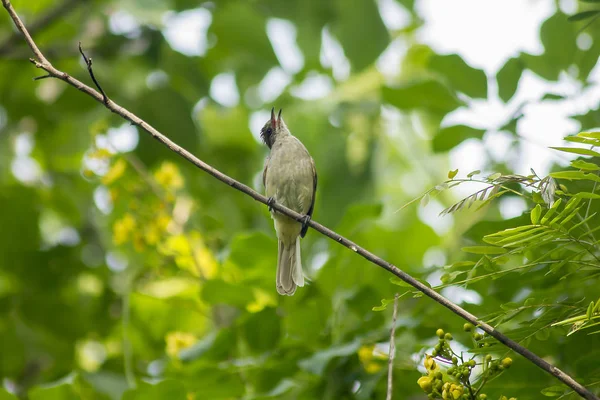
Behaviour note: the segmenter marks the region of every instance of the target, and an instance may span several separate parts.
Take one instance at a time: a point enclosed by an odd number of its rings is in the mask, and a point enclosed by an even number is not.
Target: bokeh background
[[[439,216],[444,208],[480,187],[465,184],[421,204],[403,205],[446,179],[449,169],[463,177],[472,171],[530,174],[530,167],[540,176],[569,163],[568,155],[547,148],[564,145],[561,137],[600,126],[600,22],[568,21],[569,15],[600,7],[596,2],[537,0],[285,0],[221,0],[206,2],[183,0],[14,0],[13,4],[47,57],[58,68],[92,85],[76,48],[79,40],[93,61],[95,74],[110,98],[142,118],[201,159],[260,192],[262,167],[267,150],[259,141],[259,132],[273,106],[280,108],[290,129],[306,145],[317,165],[319,184],[314,218],[430,284],[440,286],[445,265],[464,259],[461,246],[480,242],[482,232],[509,225],[531,206],[518,196],[506,196],[482,210]],[[124,392],[129,399],[380,399],[385,397],[391,309],[372,310],[397,292],[405,295],[400,299],[394,375],[395,399],[425,398],[417,383],[424,353],[432,348],[438,326],[455,334],[459,348],[471,348],[469,336],[461,336],[462,321],[440,306],[390,282],[389,274],[312,231],[303,241],[303,264],[311,283],[289,298],[278,297],[275,288],[276,241],[267,208],[189,165],[152,138],[58,79],[31,80],[42,73],[27,61],[31,54],[4,10],[0,11],[0,375],[5,392],[33,399],[120,399]],[[590,299],[595,290],[568,292],[581,283],[558,284],[558,279],[529,281],[521,275],[504,274],[498,279],[444,287],[441,292],[479,316],[490,315],[509,302],[522,302],[533,292],[546,301]],[[523,318],[506,319],[499,327],[588,384],[600,380],[596,337],[575,340],[543,324],[524,335],[519,329],[539,322],[533,310]],[[486,387],[491,399],[502,395],[539,399],[540,390],[557,382],[518,356],[512,369]]]

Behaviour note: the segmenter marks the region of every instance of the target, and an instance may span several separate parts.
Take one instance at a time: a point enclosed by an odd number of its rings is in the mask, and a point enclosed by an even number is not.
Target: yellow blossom
[[[156,245],[159,241],[161,237],[161,231],[156,221],[152,221],[154,222],[149,223],[147,227],[144,232],[144,238],[147,244],[150,245]]]
[[[156,171],[154,175],[157,182],[166,189],[173,190],[179,189],[183,187],[184,183],[183,179],[178,168],[174,163],[170,162],[163,162],[161,166],[158,171]]]
[[[117,180],[125,173],[127,165],[124,159],[118,159],[111,167],[107,173],[102,177],[102,183],[107,186],[111,184]]]
[[[363,345],[358,351],[358,356],[366,372],[372,374],[377,373],[383,367],[381,363],[376,360],[380,357],[376,357],[374,352],[375,346],[373,345]]]
[[[134,218],[131,214],[127,213],[120,219],[116,221],[113,225],[113,242],[117,245],[119,245],[127,242],[132,239],[132,235],[136,228],[136,222]]]
[[[258,312],[262,310],[268,306],[277,306],[277,301],[273,294],[264,290],[257,288],[253,289],[254,301],[246,306],[246,308],[249,312],[254,313]]]
[[[185,332],[176,331],[176,332],[168,332],[165,338],[166,344],[166,352],[169,356],[173,358],[177,358],[180,351],[190,347],[197,341],[195,335]]]
[[[435,361],[430,355],[426,354],[426,357],[424,361],[424,365],[428,372],[429,373],[434,371],[438,368],[436,363]]]

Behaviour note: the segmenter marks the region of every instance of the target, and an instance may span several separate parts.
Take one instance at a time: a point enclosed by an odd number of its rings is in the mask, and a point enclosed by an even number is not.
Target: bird
[[[317,182],[317,175],[314,161],[305,147],[290,131],[282,118],[281,108],[276,119],[275,114],[275,107],[271,111],[271,117],[260,131],[261,138],[270,151],[265,163],[263,174],[263,183],[278,240],[278,251],[276,281],[276,287],[279,294],[290,296],[294,294],[297,287],[304,287],[304,276],[301,262],[300,241],[305,235],[314,210]],[[301,223],[271,208],[274,203],[282,205],[304,215]]]

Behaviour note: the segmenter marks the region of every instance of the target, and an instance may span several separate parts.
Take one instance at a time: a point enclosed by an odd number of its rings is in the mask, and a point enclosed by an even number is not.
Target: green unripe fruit
[[[486,354],[485,360],[486,362],[490,362],[492,360],[492,356],[488,354],[487,356]]]
[[[434,377],[436,379],[442,380],[443,376],[442,372],[439,371],[435,372]]]
[[[481,340],[482,339],[482,335],[479,333],[474,333],[473,336],[473,338],[477,341]]]
[[[476,363],[476,361],[474,360],[470,360],[466,363],[471,367],[475,367]]]
[[[504,368],[508,368],[512,365],[513,361],[511,358],[507,357],[502,360],[502,365]]]
[[[440,339],[444,338],[444,334],[445,334],[444,330],[440,328],[436,330],[436,334]]]
[[[474,326],[470,323],[465,323],[463,326],[463,330],[466,332],[471,332],[473,330]]]
[[[452,362],[455,366],[456,365],[458,364],[458,360],[457,357],[452,357]]]
[[[482,393],[482,394],[479,395],[479,399],[481,400],[485,400],[487,399],[487,395]]]
[[[444,335],[444,339],[448,341],[451,341],[453,338],[451,334],[449,333],[447,333]]]

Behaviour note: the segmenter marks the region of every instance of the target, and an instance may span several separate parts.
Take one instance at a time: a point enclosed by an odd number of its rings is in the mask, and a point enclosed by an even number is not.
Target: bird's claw
[[[275,200],[274,197],[269,197],[267,201],[267,204],[269,212],[273,212],[274,211],[273,206],[275,204]]]

